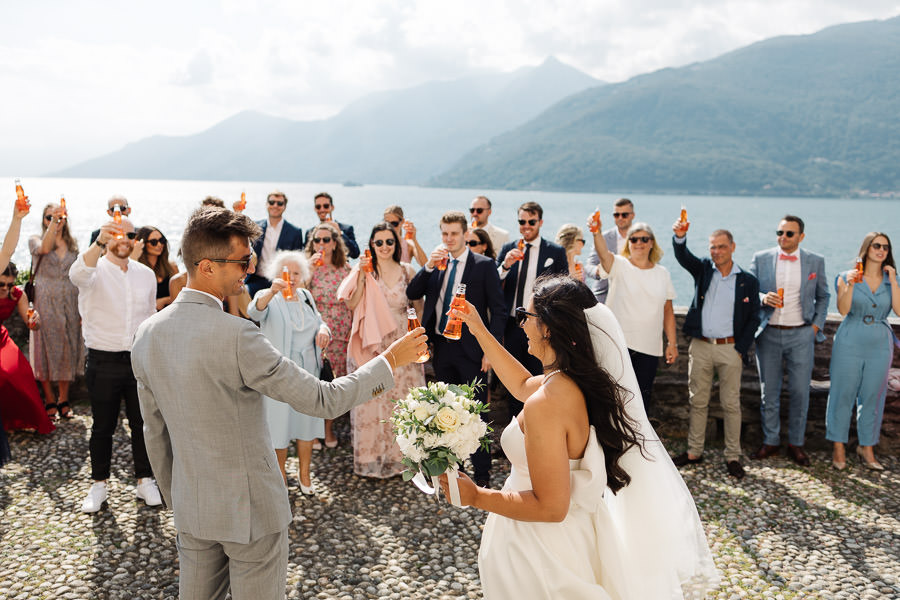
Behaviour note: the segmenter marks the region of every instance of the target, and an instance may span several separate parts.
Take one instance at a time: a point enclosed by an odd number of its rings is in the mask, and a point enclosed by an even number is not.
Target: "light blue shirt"
[[[714,267],[711,281],[707,290],[701,313],[701,332],[704,337],[711,338],[725,338],[734,336],[733,325],[736,278],[736,274],[741,271],[739,267],[733,263],[731,272],[727,276],[723,276],[718,268]]]

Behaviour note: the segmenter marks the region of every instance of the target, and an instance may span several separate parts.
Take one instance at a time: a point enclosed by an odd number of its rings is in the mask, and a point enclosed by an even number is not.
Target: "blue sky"
[[[3,93],[0,127],[5,142],[0,147],[0,175],[38,175],[121,147],[128,143],[154,134],[183,135],[199,132],[246,108],[291,119],[320,119],[334,114],[350,102],[374,91],[408,87],[432,80],[456,78],[480,70],[508,70],[541,63],[549,54],[601,80],[613,82],[655,70],[708,59],[733,49],[777,35],[809,34],[833,24],[891,17],[900,14],[900,0],[741,0],[457,0],[453,2],[332,0],[328,2],[208,0],[182,2],[124,3],[94,0],[71,2],[34,0],[30,2],[4,2],[0,12],[5,29],[0,39],[0,77]]]

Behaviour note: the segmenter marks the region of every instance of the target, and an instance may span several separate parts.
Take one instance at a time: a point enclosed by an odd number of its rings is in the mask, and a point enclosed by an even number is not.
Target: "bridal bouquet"
[[[397,402],[391,418],[391,423],[407,469],[403,474],[404,481],[413,480],[419,488],[428,493],[434,493],[435,489],[427,487],[423,476],[431,476],[434,488],[437,488],[437,477],[448,471],[451,490],[451,501],[459,506],[458,490],[455,475],[460,464],[480,447],[487,450],[490,441],[486,434],[492,429],[481,419],[480,414],[488,410],[488,405],[474,399],[475,391],[481,384],[477,381],[468,386],[433,382],[423,387],[412,388],[404,399]]]

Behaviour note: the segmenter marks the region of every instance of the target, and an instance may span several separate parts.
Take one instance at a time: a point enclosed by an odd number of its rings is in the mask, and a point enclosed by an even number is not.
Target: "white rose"
[[[420,421],[424,421],[431,414],[426,405],[420,405],[414,409],[413,413],[416,419]]]
[[[456,411],[449,407],[445,406],[438,411],[435,421],[438,428],[446,432],[454,431],[460,426],[460,421]]]

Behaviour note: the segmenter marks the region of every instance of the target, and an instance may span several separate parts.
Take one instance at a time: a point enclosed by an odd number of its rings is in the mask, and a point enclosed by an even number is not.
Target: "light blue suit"
[[[800,447],[804,445],[810,383],[814,361],[814,343],[825,339],[823,331],[830,296],[825,274],[825,262],[823,256],[800,249],[799,256],[801,271],[801,312],[804,323],[808,326],[795,329],[779,329],[767,326],[775,308],[763,304],[760,310],[761,323],[756,335],[756,356],[762,395],[760,409],[764,445],[780,446],[780,401],[784,368],[788,376],[788,391],[790,398],[789,423],[789,444]],[[781,250],[777,247],[756,253],[753,257],[750,271],[758,279],[761,295],[776,291],[776,265]],[[817,325],[819,332],[814,335],[812,325]]]

